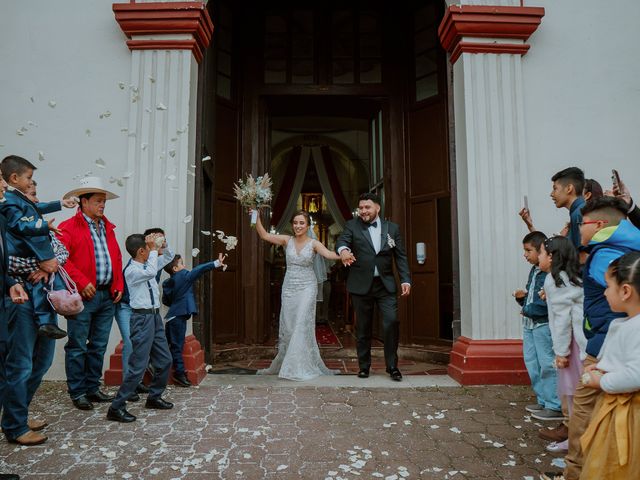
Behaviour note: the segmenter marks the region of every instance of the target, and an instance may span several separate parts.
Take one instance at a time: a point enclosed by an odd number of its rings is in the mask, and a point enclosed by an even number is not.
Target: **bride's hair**
[[[311,226],[311,221],[309,213],[304,210],[300,210],[296,212],[295,212],[291,218],[289,223],[293,224],[293,220],[298,216],[302,216],[305,218],[307,226]]]

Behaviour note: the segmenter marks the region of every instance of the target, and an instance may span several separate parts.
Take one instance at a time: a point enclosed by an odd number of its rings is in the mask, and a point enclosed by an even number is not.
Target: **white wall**
[[[127,133],[120,130],[127,127],[131,92],[126,85],[122,90],[118,84],[129,80],[131,55],[125,43],[125,37],[114,18],[111,0],[68,0],[57,2],[22,0],[18,2],[3,2],[0,18],[0,158],[12,154],[24,156],[38,166],[34,177],[39,183],[38,192],[41,200],[54,200],[76,186],[75,176],[90,171],[108,181],[110,177],[120,177],[125,171],[127,156]],[[124,225],[125,197],[108,203],[106,214],[116,225]],[[64,378],[64,340],[57,342],[56,358],[47,378]],[[111,353],[119,339],[119,333],[114,324],[107,353]],[[67,210],[54,216],[58,222],[71,216],[74,212]],[[127,233],[120,228],[116,231],[121,246]],[[125,189],[112,183],[110,189],[121,195]],[[94,161],[102,157],[107,168],[98,168]],[[29,130],[19,137],[15,131],[23,126]],[[111,111],[111,117],[100,119],[99,114]],[[44,161],[38,161],[38,151],[44,152]],[[52,109],[47,103],[52,99],[58,104]],[[38,126],[28,125],[29,120]]]
[[[529,205],[536,227],[548,234],[559,231],[568,219],[568,210],[557,210],[549,197],[551,186],[550,177],[560,169],[570,166],[582,167],[588,178],[596,178],[606,189],[611,187],[611,167],[618,170],[636,198],[640,200],[640,68],[638,45],[640,41],[640,2],[633,0],[610,3],[597,0],[526,0],[526,6],[541,6],[547,10],[540,26],[530,39],[531,49],[523,58],[523,67],[527,145]]]

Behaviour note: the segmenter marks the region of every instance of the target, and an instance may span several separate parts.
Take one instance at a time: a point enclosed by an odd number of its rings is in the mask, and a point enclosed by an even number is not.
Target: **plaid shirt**
[[[94,247],[96,266],[96,278],[97,286],[105,286],[109,285],[112,279],[112,269],[111,260],[107,245],[106,232],[103,220],[98,220],[97,224],[91,218],[84,214],[83,215],[84,219],[87,221]]]
[[[23,257],[9,256],[9,263],[8,272],[10,276],[20,283],[24,283],[28,276],[39,269],[39,261],[34,257]],[[55,255],[55,257],[60,265],[64,265],[68,258],[69,254],[66,248],[54,235],[50,233],[51,244]]]

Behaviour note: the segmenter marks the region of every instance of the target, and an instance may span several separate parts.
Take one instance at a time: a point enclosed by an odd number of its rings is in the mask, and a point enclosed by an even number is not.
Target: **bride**
[[[257,234],[264,240],[276,245],[285,246],[287,269],[282,287],[279,332],[278,352],[268,369],[258,370],[257,374],[270,375],[278,374],[280,378],[302,381],[311,379],[321,375],[332,375],[340,372],[326,368],[321,358],[315,335],[316,300],[318,283],[313,265],[314,257],[318,254],[330,260],[340,260],[339,256],[334,252],[329,251],[322,243],[312,238],[308,234],[310,227],[310,218],[307,212],[301,210],[294,214],[292,221],[294,236],[270,234],[266,231],[258,214],[256,225]]]

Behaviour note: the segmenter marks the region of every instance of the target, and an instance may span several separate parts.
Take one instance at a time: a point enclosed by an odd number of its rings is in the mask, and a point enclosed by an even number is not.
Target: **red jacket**
[[[90,231],[82,212],[78,209],[77,215],[59,224],[58,228],[63,233],[58,236],[69,252],[69,257],[66,263],[65,268],[81,292],[90,282],[96,287],[96,274],[95,253]],[[124,285],[122,270],[122,255],[114,233],[115,226],[103,216],[106,233],[107,245],[111,260],[112,272],[111,295],[115,296],[115,291],[122,292]]]

